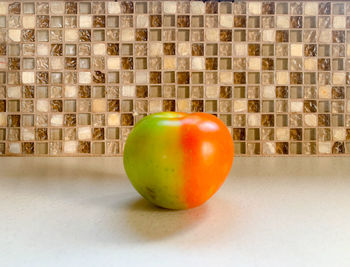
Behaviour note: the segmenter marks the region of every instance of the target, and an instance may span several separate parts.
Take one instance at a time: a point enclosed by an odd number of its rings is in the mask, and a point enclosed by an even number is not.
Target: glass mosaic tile
[[[121,156],[126,139],[132,128],[139,120],[151,113],[164,111],[201,112],[211,113],[221,119],[231,132],[236,156],[295,156],[299,155],[336,156],[350,154],[350,2],[344,1],[143,1],[0,1],[0,156]]]

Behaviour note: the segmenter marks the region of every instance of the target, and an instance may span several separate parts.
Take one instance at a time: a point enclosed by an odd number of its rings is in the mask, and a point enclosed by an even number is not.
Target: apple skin
[[[234,148],[231,135],[224,123],[215,116],[205,113],[194,113],[190,114],[177,112],[163,112],[149,115],[137,123],[129,135],[124,148],[124,167],[128,177],[135,189],[146,199],[157,206],[170,209],[186,209],[198,206],[207,201],[221,186],[225,180],[232,166],[234,155]]]

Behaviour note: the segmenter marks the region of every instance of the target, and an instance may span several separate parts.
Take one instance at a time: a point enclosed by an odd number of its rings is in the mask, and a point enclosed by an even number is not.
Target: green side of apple
[[[155,114],[150,115],[141,120],[134,128],[130,134],[125,145],[124,154],[124,167],[129,178],[132,184],[139,193],[150,202],[158,206],[173,209],[183,209],[187,207],[184,192],[183,157],[183,153],[180,141],[180,121],[175,119],[181,115],[168,112],[170,113]]]

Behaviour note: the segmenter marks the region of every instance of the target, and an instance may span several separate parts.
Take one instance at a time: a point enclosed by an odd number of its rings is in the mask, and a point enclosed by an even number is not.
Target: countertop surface
[[[156,208],[150,205],[138,195],[129,182],[122,167],[122,158],[0,158],[0,266],[202,266],[256,266],[260,267],[313,266],[350,267],[350,158],[316,158],[236,158],[230,174],[222,188],[203,206],[188,211],[172,211]]]

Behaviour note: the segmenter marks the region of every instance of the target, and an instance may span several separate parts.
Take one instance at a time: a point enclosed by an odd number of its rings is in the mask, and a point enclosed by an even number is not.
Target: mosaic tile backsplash
[[[122,155],[124,143],[133,126],[142,118],[151,113],[164,111],[205,112],[216,115],[225,123],[232,134],[236,155],[350,155],[350,2],[342,2],[267,2],[242,1],[234,2],[170,1],[96,2],[82,1],[10,1],[0,3],[0,155],[76,156],[93,155]]]

